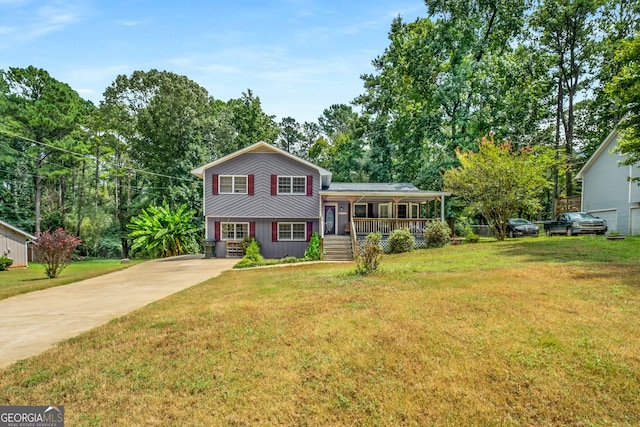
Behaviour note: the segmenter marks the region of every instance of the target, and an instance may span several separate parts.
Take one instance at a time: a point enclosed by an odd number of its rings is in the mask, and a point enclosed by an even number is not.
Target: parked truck
[[[557,215],[555,221],[549,221],[544,223],[545,235],[550,236],[554,234],[565,234],[568,236],[579,234],[604,234],[607,230],[607,224],[605,220],[595,217],[588,213],[584,212],[565,212]]]

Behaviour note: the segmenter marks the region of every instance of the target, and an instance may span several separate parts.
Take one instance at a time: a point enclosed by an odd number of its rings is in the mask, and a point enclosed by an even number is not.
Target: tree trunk
[[[83,160],[82,165],[82,169],[81,173],[82,179],[79,185],[78,193],[77,198],[78,203],[77,204],[77,215],[76,236],[80,237],[81,230],[81,226],[83,218],[83,202],[84,188],[86,164]]]
[[[553,198],[554,200],[558,197],[559,193],[559,173],[557,163],[559,159],[560,137],[560,130],[563,112],[563,93],[562,80],[559,74],[558,79],[557,106],[556,118],[555,135],[555,155],[556,163],[553,168],[554,187],[553,194]]]
[[[36,238],[40,236],[41,232],[41,208],[42,186],[42,177],[40,172],[42,165],[42,158],[39,154],[36,160],[36,169],[34,178],[35,192],[35,234]]]
[[[67,186],[66,175],[60,175],[59,192],[59,197],[60,213],[61,213],[59,226],[64,228],[66,212],[66,200]]]

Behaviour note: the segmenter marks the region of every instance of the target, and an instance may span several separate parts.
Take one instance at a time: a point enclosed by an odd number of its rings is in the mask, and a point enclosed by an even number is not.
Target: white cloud
[[[115,23],[122,26],[129,27],[133,27],[142,25],[146,24],[150,21],[148,20],[116,20]]]
[[[116,78],[119,74],[129,74],[133,71],[133,67],[126,65],[113,65],[113,66],[76,68],[60,70],[55,77],[67,83],[83,97],[92,101],[97,104],[102,100],[102,95],[104,91]]]
[[[15,16],[22,31],[20,32],[14,32],[16,40],[23,41],[29,41],[37,39],[47,34],[61,30],[68,26],[79,22],[84,18],[87,8],[83,0],[53,0],[44,4],[32,5],[25,2],[20,2],[16,1],[11,4],[22,9]],[[25,16],[32,17],[21,22],[20,19]]]

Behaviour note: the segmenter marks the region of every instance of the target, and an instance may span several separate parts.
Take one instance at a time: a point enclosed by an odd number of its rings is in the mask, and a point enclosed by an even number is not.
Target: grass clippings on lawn
[[[569,239],[535,239],[417,251],[383,258],[382,272],[365,278],[353,275],[353,264],[320,264],[231,272],[179,293],[66,342],[59,347],[5,369],[0,378],[0,405],[63,404],[69,425],[420,425],[638,425],[640,421],[640,335],[639,238],[616,242],[587,237]]]

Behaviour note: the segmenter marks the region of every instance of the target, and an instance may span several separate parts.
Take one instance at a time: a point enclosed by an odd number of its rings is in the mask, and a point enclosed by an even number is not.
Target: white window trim
[[[277,175],[277,195],[307,195],[307,176],[293,176]],[[297,193],[293,192],[293,179],[295,178],[304,179],[304,191]],[[280,192],[280,178],[285,178],[289,179],[290,186],[289,184],[290,192]]]
[[[381,218],[387,219],[392,217],[392,203],[381,203],[379,204],[378,205],[378,217]],[[387,216],[382,216],[382,207],[386,207],[388,208],[388,212]]]
[[[410,214],[411,216],[410,208],[408,203],[399,203],[395,206],[394,211],[394,213],[398,220],[399,219],[409,219],[411,218]],[[400,214],[399,207],[401,206],[405,206],[405,214],[406,214],[405,218],[400,218]]]
[[[368,203],[354,203],[354,218],[368,218]],[[364,206],[365,208],[365,214],[363,217],[359,216],[355,216],[356,207],[358,206]]]
[[[410,203],[409,207],[409,211],[408,214],[410,219],[418,219],[420,218],[421,208],[421,204],[419,203]],[[415,216],[414,213],[414,209],[416,209]]]
[[[248,194],[249,180],[247,175],[218,175],[218,194],[224,194],[228,195],[233,194]],[[224,178],[232,178],[232,188],[231,192],[223,192],[222,190],[221,179]],[[242,192],[235,192],[236,182],[236,178],[245,178],[245,191],[241,193]]]
[[[220,225],[220,235],[221,241],[234,241],[243,240],[238,238],[237,237],[237,226],[240,225],[245,225],[246,227],[246,235],[249,236],[250,232],[250,224],[247,222],[221,222]],[[233,224],[234,226],[234,238],[230,238],[224,237],[224,230],[226,225],[228,225],[229,224]]]
[[[278,241],[285,241],[290,242],[301,241],[299,242],[307,241],[307,222],[277,222],[278,231],[277,229],[278,235]],[[304,225],[304,234],[305,232],[304,238],[293,238],[293,225]],[[290,231],[290,238],[284,239],[280,237],[280,225],[288,225],[290,228],[289,233]]]

